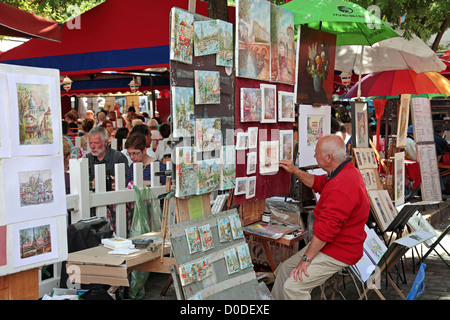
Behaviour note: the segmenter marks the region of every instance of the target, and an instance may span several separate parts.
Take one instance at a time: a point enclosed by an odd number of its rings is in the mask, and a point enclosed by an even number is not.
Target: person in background
[[[95,122],[95,115],[94,111],[90,110],[87,110],[85,115],[85,119],[93,119]]]
[[[148,123],[148,127],[149,127],[151,131],[152,145],[152,150],[155,151],[159,143],[163,138],[159,130],[158,131],[159,125],[159,124],[157,120],[155,119],[151,119]]]
[[[157,147],[155,153],[158,160],[162,160],[164,155],[170,154],[171,153],[170,138],[169,138],[171,133],[170,129],[170,125],[166,123],[160,125],[159,129],[160,133],[163,138]]]
[[[78,119],[77,117],[77,113],[73,108],[72,110],[68,112],[64,115],[64,119],[68,124],[68,135],[72,138],[73,138],[78,135],[78,127],[77,123]]]
[[[124,127],[120,128],[118,128],[116,133],[115,137],[117,140],[117,150],[122,151],[123,149],[123,140],[128,138],[129,134],[129,132],[128,128]]]
[[[83,133],[83,135],[81,137],[81,148],[83,148],[85,154],[87,152],[88,148],[88,140],[87,136],[89,132],[95,125],[95,120],[92,118],[86,118],[82,121],[81,130]]]
[[[145,135],[139,132],[135,132],[130,134],[125,144],[125,148],[133,163],[137,163],[141,162],[143,165],[143,177],[144,185],[148,187],[150,186],[151,174],[151,170],[150,163],[156,161],[156,159],[147,155],[147,144]],[[127,187],[129,183],[133,181],[134,165],[132,164],[129,168],[127,174],[126,183]]]
[[[147,125],[143,124],[138,124],[131,129],[130,135],[136,132],[142,133],[146,138],[146,149],[147,155],[151,157],[152,158],[156,159],[157,157],[155,153],[151,148],[151,144],[152,140],[151,137],[151,133]],[[121,152],[127,157],[129,165],[131,165],[132,161],[128,154],[128,153],[125,147]]]
[[[414,139],[413,129],[413,125],[410,125],[407,130],[407,136],[405,150],[405,159],[415,161],[417,160],[416,149],[416,143]]]
[[[349,146],[351,143],[351,135],[347,133],[347,131],[345,125],[341,124],[338,132],[336,132],[336,135],[341,136],[343,139],[346,145],[347,153],[349,150]]]
[[[97,112],[97,126],[102,126],[103,122],[106,118],[106,113],[104,111],[101,111]]]
[[[444,137],[445,132],[446,128],[443,124],[436,124],[434,128],[434,139],[436,147],[436,153],[438,162],[439,162],[444,150],[448,146],[447,142]]]
[[[112,121],[108,119],[105,119],[102,124],[102,125],[106,130],[108,133],[108,142],[110,145],[111,139],[113,139],[115,136],[116,132],[114,129],[114,127]]]

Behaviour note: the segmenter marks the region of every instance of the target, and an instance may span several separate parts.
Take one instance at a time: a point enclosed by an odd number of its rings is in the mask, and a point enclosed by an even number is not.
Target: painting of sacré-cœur
[[[51,170],[39,170],[35,171],[23,171],[18,173],[19,178],[20,198],[20,206],[29,206],[43,204],[48,203],[52,203],[54,199],[53,192],[52,178],[52,174]]]

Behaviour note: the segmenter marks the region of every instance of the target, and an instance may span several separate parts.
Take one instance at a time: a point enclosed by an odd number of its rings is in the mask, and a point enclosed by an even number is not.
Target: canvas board
[[[236,154],[234,145],[222,146],[221,159],[221,167],[222,165],[221,174],[221,181],[220,190],[226,190],[235,188],[236,173],[236,159],[235,154]]]
[[[277,123],[277,100],[276,85],[268,84],[260,84],[261,92],[262,107],[261,118],[261,123]]]
[[[194,89],[191,87],[178,87],[174,86],[171,88],[172,92],[172,97],[171,101],[172,105],[172,127],[173,125],[172,136],[175,138],[186,137],[190,137],[194,136],[195,127],[194,116]]]
[[[281,122],[295,122],[295,94],[292,92],[282,91],[278,91],[278,121]]]
[[[262,106],[261,88],[240,88],[240,118],[241,122],[261,122]]]
[[[331,107],[328,105],[318,107],[314,107],[311,105],[299,105],[299,123],[298,127],[299,131],[299,150],[301,150],[298,156],[299,162],[299,167],[304,167],[317,165],[317,161],[314,157],[316,144],[320,138],[330,134],[331,120]]]
[[[279,141],[260,141],[259,156],[259,174],[264,175],[276,174],[279,169]]]
[[[368,116],[367,103],[363,102],[351,101],[351,112],[353,121],[352,122],[352,131],[353,135],[352,141],[353,147],[360,148],[369,148],[369,135]]]
[[[175,7],[171,11],[170,54],[170,59],[176,61],[188,64],[192,64],[193,54],[194,26],[194,16],[190,13]]]
[[[194,147],[175,147],[176,181],[175,196],[180,197],[191,195],[195,195],[197,192],[197,186],[198,182],[197,173],[196,155]]]
[[[195,80],[195,105],[204,104],[220,104],[220,72],[216,71],[195,70],[194,74]]]
[[[233,34],[233,24],[222,20],[217,20],[220,35],[219,40],[219,51],[216,55],[216,65],[221,66],[232,68],[234,64],[233,55],[233,47],[234,43]]]
[[[406,144],[407,133],[409,121],[409,115],[411,96],[410,94],[402,94],[400,98],[400,107],[398,113],[398,120],[397,133],[396,148],[405,148]]]
[[[2,97],[0,100],[0,158],[5,158],[10,157],[11,153],[10,138],[10,127],[8,101],[7,81],[6,74],[0,74],[0,97]]]
[[[218,20],[207,20],[203,21],[194,21],[194,56],[200,56],[214,54],[219,53],[219,31]]]
[[[197,161],[197,180],[198,178],[197,187],[197,194],[203,194],[219,190],[220,188],[221,167],[221,163],[220,158],[213,158],[211,159],[201,160]]]

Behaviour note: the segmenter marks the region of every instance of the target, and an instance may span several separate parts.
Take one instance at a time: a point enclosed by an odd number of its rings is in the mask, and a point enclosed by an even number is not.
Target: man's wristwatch
[[[302,256],[302,261],[308,262],[312,262],[312,260],[310,259],[305,255]]]

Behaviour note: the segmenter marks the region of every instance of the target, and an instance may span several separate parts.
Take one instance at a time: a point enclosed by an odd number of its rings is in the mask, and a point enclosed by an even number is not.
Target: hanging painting
[[[226,190],[235,188],[236,173],[236,159],[235,154],[236,154],[234,145],[222,146],[221,159],[221,163],[222,167],[221,172],[221,179],[220,190]]]
[[[270,81],[270,74],[271,70],[270,61],[270,2],[263,0],[238,0],[236,3],[236,15],[237,19],[236,32],[236,68],[237,76],[247,78]]]
[[[198,152],[203,152],[216,150],[221,148],[222,144],[221,119],[217,118],[197,118],[195,124],[195,145]]]
[[[395,187],[394,191],[395,195],[395,206],[397,207],[404,204],[405,198],[405,152],[399,152],[395,153],[394,160],[395,161],[394,166],[395,174],[394,179]]]
[[[244,150],[248,149],[249,145],[249,139],[248,132],[237,132],[236,137],[236,150]]]
[[[198,182],[197,175],[197,170],[195,162],[195,147],[175,147],[176,175],[176,187],[175,194],[177,197],[181,197],[191,195],[195,195],[197,192],[197,186]]]
[[[292,161],[293,160],[294,146],[293,144],[294,134],[293,130],[280,130],[280,159],[288,159]]]
[[[233,24],[222,20],[217,20],[220,35],[219,40],[219,51],[216,55],[216,65],[226,67],[233,67]]]
[[[352,122],[352,130],[353,136],[352,141],[353,147],[358,148],[365,148],[369,147],[369,134],[368,117],[367,102],[361,102],[351,101],[351,112],[353,121]]]
[[[258,127],[250,127],[247,129],[248,135],[248,148],[251,149],[255,149],[257,148],[258,138]]]
[[[59,90],[58,86],[59,82],[56,77],[35,75],[31,74],[8,74],[9,100],[11,123],[10,121],[11,137],[11,156],[48,155],[57,154],[59,151],[62,135],[60,134],[61,126]]]
[[[261,123],[276,123],[277,115],[277,111],[276,104],[277,100],[276,91],[276,85],[265,84],[261,84],[261,98],[262,102]]]
[[[234,240],[244,238],[244,235],[240,218],[239,214],[234,214],[229,216],[230,220],[231,229],[232,231],[232,235]]]
[[[188,137],[194,136],[194,89],[189,87],[172,87],[172,97],[171,101],[172,105],[172,118],[173,132],[172,134],[173,138]]]
[[[283,91],[279,91],[278,94],[278,121],[281,122],[295,122],[295,107],[294,100],[295,102],[295,97],[294,93],[290,92]]]
[[[195,226],[191,226],[193,227],[186,228],[185,230],[187,242],[188,243],[189,253],[192,254],[198,252],[202,250],[202,246],[199,233],[197,227]]]
[[[188,64],[192,64],[193,52],[194,26],[194,17],[192,14],[178,8],[173,7],[171,11],[171,19],[170,42],[170,59],[176,61]]]
[[[331,108],[328,104],[320,107],[314,107],[310,105],[299,105],[299,150],[302,150],[299,154],[299,166],[302,167],[317,165],[317,161],[314,157],[316,144],[320,138],[330,134],[331,120]]]
[[[218,20],[208,20],[204,21],[194,21],[194,56],[202,56],[206,55],[215,54],[219,52],[219,33]]]
[[[228,273],[228,274],[232,274],[240,271],[240,266],[236,250],[236,248],[232,248],[224,251],[224,257]]]
[[[297,51],[298,55],[297,72],[297,79],[295,87],[297,98],[296,102],[312,104],[312,103],[331,104],[332,102],[334,75],[334,71],[336,44],[336,36],[337,35],[310,28],[302,25],[298,27],[297,39]]]
[[[203,194],[219,190],[220,188],[221,166],[220,162],[220,158],[212,158],[214,159],[209,159],[197,161],[197,170],[198,185],[197,194]]]
[[[256,173],[257,163],[257,152],[249,152],[247,155],[247,175],[253,174]]]
[[[219,236],[219,241],[222,242],[227,242],[232,240],[231,225],[228,217],[223,217],[225,218],[218,218],[217,220],[217,224]]]
[[[248,199],[253,198],[256,194],[256,176],[251,176],[253,177],[248,177],[247,181],[246,192],[246,199]]]
[[[270,33],[271,45],[271,81],[286,83],[291,85],[295,84],[295,60],[296,56],[294,22],[294,13],[277,5],[271,4],[270,20],[271,26]]]
[[[236,184],[234,193],[235,195],[239,195],[246,194],[247,177],[237,177],[236,180]]]
[[[241,112],[240,113],[241,117],[241,122],[261,122],[262,105],[261,90],[260,88],[241,88],[240,91],[241,98],[240,103]]]
[[[214,246],[212,234],[211,229],[209,224],[207,224],[198,227],[198,231],[199,233],[203,251],[207,251],[213,248],[214,248]]]
[[[194,74],[195,76],[195,104],[220,104],[220,73],[216,71],[211,71],[195,70]]]
[[[279,168],[279,141],[260,141],[259,156],[260,154],[259,161],[259,172],[261,175],[270,174],[274,174],[278,172]]]

